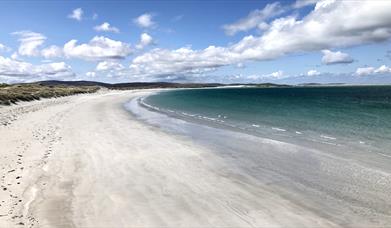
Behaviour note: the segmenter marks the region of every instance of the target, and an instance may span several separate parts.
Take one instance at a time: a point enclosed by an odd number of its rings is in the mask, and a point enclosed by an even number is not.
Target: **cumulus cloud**
[[[112,26],[107,22],[105,22],[102,24],[94,27],[94,31],[95,30],[99,32],[111,32],[118,33],[120,32],[118,28]]]
[[[62,48],[58,47],[58,46],[53,45],[51,46],[41,50],[41,55],[45,58],[57,58],[62,56],[63,54]]]
[[[246,17],[239,20],[238,21],[231,24],[224,25],[223,28],[224,29],[226,34],[231,36],[234,35],[239,32],[246,31],[247,31],[254,28],[266,29],[268,26],[266,22],[266,20],[281,14],[285,11],[284,10],[280,3],[276,2],[271,4],[267,4],[264,8],[259,10],[259,9],[253,11]]]
[[[76,40],[72,40],[68,42],[64,45],[63,52],[66,57],[70,57],[82,59],[92,61],[96,60],[115,59],[123,59],[130,55],[132,51],[129,44],[114,40],[101,36],[96,36],[89,41],[90,42],[78,45]]]
[[[375,74],[385,74],[390,73],[391,75],[391,68],[385,65],[383,65],[378,68],[372,67],[367,67],[357,68],[355,74],[359,76],[363,76]]]
[[[262,75],[254,74],[250,75],[246,77],[248,79],[252,81],[255,81],[263,79],[281,79],[285,77],[286,76],[282,70],[278,70],[278,71],[270,73],[271,74],[260,74]],[[237,79],[239,79],[238,77]]]
[[[153,15],[149,13],[145,13],[134,19],[133,22],[137,25],[142,28],[149,28],[155,25],[155,22],[153,20]]]
[[[364,67],[362,68],[357,68],[356,73],[356,75],[361,76],[372,74],[374,73],[375,69],[374,67]]]
[[[38,49],[41,45],[45,42],[46,38],[45,36],[39,33],[34,32],[30,31],[18,31],[11,34],[18,36],[19,38],[18,40],[20,43],[18,50],[19,55],[26,56],[38,56],[40,53]]]
[[[96,67],[96,71],[105,71],[112,70],[119,71],[124,69],[124,66],[118,62],[114,61],[102,61],[101,63],[100,61]]]
[[[278,71],[277,71],[267,75],[264,75],[267,77],[280,78],[284,76],[284,72],[280,70]]]
[[[271,59],[287,54],[297,52],[306,52],[327,49],[331,47],[342,47],[387,40],[391,37],[391,14],[387,13],[391,10],[391,3],[384,1],[362,1],[358,2],[348,1],[334,1],[326,0],[317,3],[315,9],[302,19],[300,20],[292,16],[285,17],[274,20],[268,30],[261,37],[254,37],[250,36],[246,37],[237,44],[235,49],[241,52],[251,58],[260,60]]]
[[[226,47],[217,47],[213,46],[200,50],[193,50],[187,47],[174,50],[160,49],[154,49],[133,59],[130,65],[132,72],[136,74],[151,75],[180,74],[190,74],[194,72],[201,72],[223,66],[251,60],[258,61],[274,59],[289,54],[325,50],[333,48],[352,46],[367,43],[373,43],[385,41],[391,37],[391,3],[387,1],[341,1],[326,0],[318,2],[312,11],[306,16],[301,19],[291,16],[275,19],[261,36],[247,36],[238,42]]]
[[[10,58],[6,58],[0,55],[0,76],[9,77],[13,77],[25,79],[41,79],[70,77],[74,75],[70,66],[63,62],[58,62],[38,65],[34,65],[30,63],[21,61],[14,60]]]
[[[353,61],[353,60],[347,53],[339,52],[341,51],[333,52],[329,50],[322,50],[323,55],[322,59],[322,63],[325,64],[329,65],[332,64],[343,64],[352,63]]]
[[[203,50],[195,51],[187,47],[174,50],[160,49],[156,48],[144,54],[134,58],[130,66],[131,71],[135,74],[140,75],[167,75],[181,73],[186,73],[190,74],[197,73],[204,73],[208,71],[215,70],[216,67],[227,65],[231,60],[226,54],[227,52],[218,47],[211,46]]]
[[[71,14],[68,15],[68,18],[78,20],[76,21],[81,21],[82,19],[83,14],[83,10],[80,8],[76,8],[78,9],[74,9]]]
[[[384,73],[382,74],[387,73],[391,73],[391,68],[385,65],[383,65],[381,66],[375,70],[375,73],[380,73],[380,74]]]
[[[136,45],[136,48],[141,49],[151,44],[153,44],[153,39],[150,35],[146,33],[142,33],[140,36],[140,40],[139,44]]]
[[[308,76],[314,76],[321,75],[319,74],[321,73],[316,70],[309,70],[307,73]]]

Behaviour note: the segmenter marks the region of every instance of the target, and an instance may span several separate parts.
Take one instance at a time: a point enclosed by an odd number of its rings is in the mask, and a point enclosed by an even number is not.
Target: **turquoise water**
[[[156,108],[161,112],[191,121],[195,121],[216,126],[227,127],[266,137],[289,141],[293,140],[297,143],[316,143],[328,145],[339,145],[353,147],[372,152],[376,152],[386,155],[391,155],[389,151],[391,147],[391,86],[353,86],[351,87],[305,87],[283,88],[230,88],[208,89],[195,89],[167,91],[147,97],[143,102],[149,106]]]

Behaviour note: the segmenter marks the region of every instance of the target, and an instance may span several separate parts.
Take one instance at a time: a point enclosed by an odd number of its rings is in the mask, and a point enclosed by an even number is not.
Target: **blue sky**
[[[369,1],[300,0],[294,1],[239,1],[48,1],[1,1],[0,8],[0,82],[22,82],[55,79],[60,80],[92,80],[110,82],[143,81],[216,82],[230,83],[239,82],[260,82],[295,83],[314,82],[331,83],[335,82],[356,83],[391,83],[391,1]]]

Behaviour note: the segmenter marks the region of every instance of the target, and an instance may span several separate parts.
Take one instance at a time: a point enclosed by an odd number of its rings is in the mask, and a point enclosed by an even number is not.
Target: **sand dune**
[[[0,199],[0,227],[8,227],[17,225],[33,227],[209,227],[332,227],[337,225],[309,209],[292,202],[265,188],[255,180],[238,170],[234,175],[226,175],[218,170],[227,166],[215,153],[210,153],[208,149],[183,138],[173,136],[135,120],[123,107],[123,103],[135,96],[149,91],[126,91],[124,92],[106,92],[33,102],[0,109],[0,133],[1,153],[0,168],[2,172]]]

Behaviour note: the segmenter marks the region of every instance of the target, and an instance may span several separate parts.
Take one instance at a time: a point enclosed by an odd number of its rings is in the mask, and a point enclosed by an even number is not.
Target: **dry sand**
[[[255,227],[332,227],[337,225],[306,208],[292,202],[265,188],[250,177],[238,171],[235,175],[226,175],[216,167],[224,167],[223,161],[217,155],[186,139],[170,135],[136,120],[123,108],[123,104],[132,97],[149,91],[134,91],[116,92],[111,91],[94,94],[83,95],[38,101],[0,108],[0,168],[1,172],[0,207],[0,227],[13,227],[19,225],[29,227]]]

